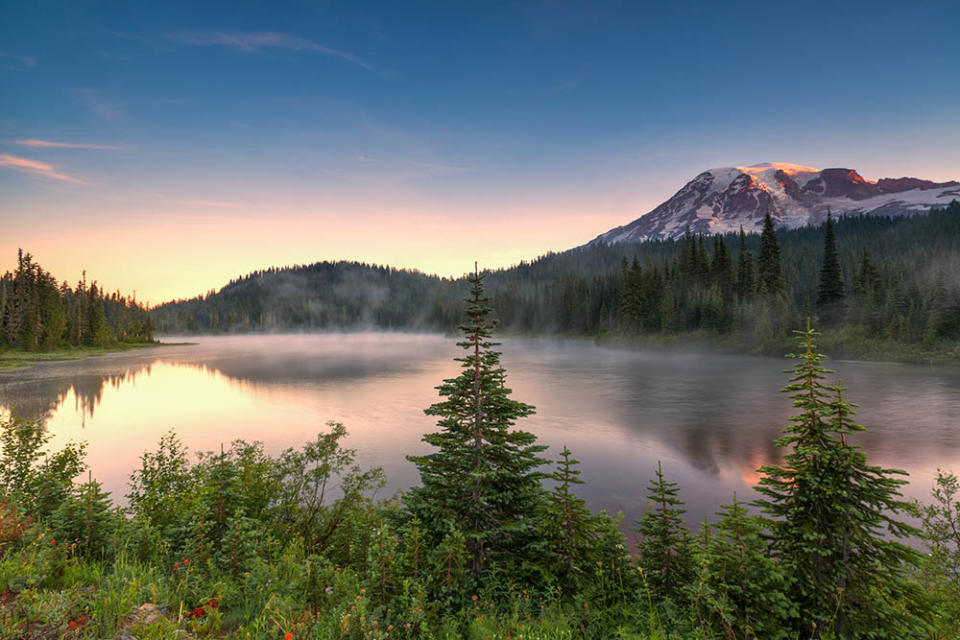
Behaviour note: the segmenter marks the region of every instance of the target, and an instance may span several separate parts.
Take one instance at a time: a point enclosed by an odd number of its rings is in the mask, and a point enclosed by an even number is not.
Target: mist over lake
[[[350,432],[348,444],[358,450],[360,464],[383,466],[389,480],[383,497],[417,482],[416,469],[404,456],[429,451],[419,438],[436,426],[422,410],[438,399],[434,386],[459,372],[455,339],[434,335],[365,333],[211,337],[188,338],[194,344],[145,349],[70,362],[50,362],[0,375],[0,406],[24,417],[43,420],[59,445],[71,439],[89,442],[88,461],[94,476],[122,502],[129,473],[138,466],[140,453],[154,448],[161,435],[173,428],[192,451],[215,450],[237,438],[263,441],[271,453],[309,441],[331,420],[345,423]],[[582,463],[584,486],[579,489],[594,509],[623,510],[629,519],[639,517],[646,507],[645,488],[659,459],[668,478],[680,484],[690,523],[700,521],[737,492],[740,498],[751,498],[757,467],[776,458],[773,442],[791,414],[790,398],[777,392],[786,382],[787,359],[602,346],[585,340],[505,339],[501,348],[514,398],[535,405],[538,413],[517,423],[551,447],[545,455],[554,459],[565,444]],[[845,397],[864,405],[857,418],[868,430],[855,436],[874,464],[905,469],[911,473],[908,495],[926,498],[937,468],[960,469],[960,439],[954,420],[960,411],[960,369],[948,367],[830,362],[849,390]]]

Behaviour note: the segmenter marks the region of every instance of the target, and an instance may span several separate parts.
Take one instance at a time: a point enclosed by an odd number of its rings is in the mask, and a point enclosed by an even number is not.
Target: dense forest
[[[87,283],[85,273],[74,289],[65,280],[61,283],[34,261],[31,255],[22,251],[18,252],[16,270],[0,276],[0,351],[7,349],[26,351],[48,351],[66,347],[102,347],[121,342],[132,343],[152,341],[153,324],[147,308],[132,298],[123,296],[118,292],[109,295],[99,287],[97,282]]]
[[[512,396],[492,338],[493,317],[479,275],[472,280],[461,337],[460,373],[437,386],[439,400],[424,411],[437,419],[437,430],[424,436],[430,452],[407,458],[419,470],[420,482],[397,498],[374,499],[385,478],[381,470],[361,468],[343,425],[332,423],[312,441],[271,456],[260,442],[240,442],[191,458],[176,434],[169,432],[132,473],[125,505],[119,509],[91,475],[80,485],[73,480],[86,470],[83,443],[49,449],[50,436],[39,422],[0,421],[0,638],[243,638],[251,640],[441,638],[773,640],[947,639],[960,637],[960,493],[955,475],[940,472],[930,504],[906,502],[901,495],[905,472],[871,465],[856,443],[860,427],[842,387],[823,366],[812,328],[797,332],[797,350],[786,388],[796,410],[777,441],[779,462],[761,468],[754,502],[735,495],[694,532],[684,524],[683,488],[670,481],[671,467],[637,470],[636,491],[647,477],[648,508],[635,522],[589,509],[577,490],[584,482],[572,451],[548,452],[519,423],[536,409]]]
[[[954,202],[944,209],[913,217],[846,217],[815,228],[776,231],[769,223],[762,234],[707,237],[690,235],[678,240],[580,248],[487,273],[492,304],[506,331],[576,335],[677,335],[692,332],[729,336],[758,345],[781,344],[801,318],[812,315],[823,328],[844,332],[850,346],[858,336],[911,345],[929,346],[960,338],[960,203]],[[373,328],[396,330],[453,330],[457,320],[457,303],[466,288],[465,279],[439,279],[414,272],[356,263],[324,263],[263,271],[233,281],[218,292],[162,305],[152,311],[156,330],[167,333],[273,331]]]

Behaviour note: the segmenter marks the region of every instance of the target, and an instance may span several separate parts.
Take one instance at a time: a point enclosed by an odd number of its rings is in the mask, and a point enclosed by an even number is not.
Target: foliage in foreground
[[[174,432],[165,436],[131,476],[126,509],[118,509],[96,481],[72,482],[84,469],[82,444],[51,452],[42,424],[11,419],[0,425],[0,638],[437,638],[701,638],[955,638],[960,624],[960,509],[957,478],[941,473],[932,503],[921,509],[925,556],[896,541],[897,535],[921,533],[898,520],[913,509],[899,498],[900,472],[869,466],[864,453],[848,442],[858,429],[839,385],[827,384],[809,328],[788,388],[799,411],[778,444],[786,450],[783,466],[766,467],[759,513],[735,497],[695,534],[684,526],[681,492],[658,465],[648,490],[651,506],[638,522],[636,551],[628,552],[621,519],[590,511],[574,490],[580,482],[577,462],[566,447],[549,474],[533,436],[512,426],[533,408],[510,398],[489,331],[480,277],[476,279],[463,345],[468,349],[461,374],[438,387],[443,401],[431,407],[441,430],[424,438],[436,447],[434,455],[415,458],[425,483],[400,499],[374,500],[370,495],[384,482],[381,470],[358,467],[354,450],[344,447],[345,427],[334,423],[306,445],[270,456],[261,444],[238,441],[220,451],[191,456]]]

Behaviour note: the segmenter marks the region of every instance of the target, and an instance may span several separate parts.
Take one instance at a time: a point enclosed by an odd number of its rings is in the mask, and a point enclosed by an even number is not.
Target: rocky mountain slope
[[[906,215],[927,211],[934,206],[944,206],[954,199],[960,199],[960,182],[952,181],[939,183],[911,177],[885,178],[875,181],[866,180],[855,170],[843,168],[820,169],[785,163],[766,163],[747,167],[723,167],[702,172],[689,182],[672,197],[648,213],[628,224],[611,230],[599,236],[590,243],[609,244],[675,238],[683,235],[688,227],[692,233],[710,234],[736,231],[742,226],[748,232],[758,231],[768,211],[778,225],[793,228],[822,222],[830,210],[835,216],[858,215]]]

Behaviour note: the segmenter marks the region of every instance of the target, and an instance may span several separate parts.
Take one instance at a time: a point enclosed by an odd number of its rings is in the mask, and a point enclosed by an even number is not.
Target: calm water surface
[[[430,450],[419,440],[435,423],[421,411],[438,398],[434,386],[458,373],[458,349],[449,337],[397,334],[198,337],[193,345],[152,348],[71,362],[40,364],[25,370],[0,374],[0,408],[45,421],[58,443],[79,439],[89,442],[88,460],[94,475],[121,501],[130,471],[163,434],[173,428],[192,450],[214,450],[236,438],[262,441],[271,453],[312,439],[329,419],[345,423],[362,464],[383,466],[389,478],[386,496],[417,481],[416,471],[404,455]],[[772,444],[791,412],[789,398],[777,391],[785,384],[788,360],[602,347],[585,341],[525,340],[504,340],[503,359],[515,398],[537,406],[537,414],[520,422],[555,454],[566,444],[582,463],[583,493],[593,507],[624,511],[629,518],[638,517],[647,506],[643,491],[659,459],[669,479],[680,483],[691,521],[699,521],[736,492],[741,499],[751,497],[757,466],[774,460],[777,454]],[[862,405],[858,418],[869,430],[855,437],[876,464],[903,468],[912,473],[908,496],[926,497],[937,467],[960,470],[960,367],[832,363],[848,388],[849,399]]]

